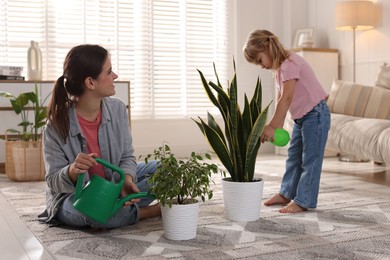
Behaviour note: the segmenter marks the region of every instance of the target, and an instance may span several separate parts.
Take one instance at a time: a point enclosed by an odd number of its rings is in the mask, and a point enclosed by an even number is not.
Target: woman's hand
[[[82,174],[86,172],[93,166],[97,164],[96,160],[93,158],[97,156],[97,154],[95,153],[87,154],[83,153],[79,153],[76,158],[74,162],[70,165],[68,173],[71,179],[74,183],[77,181],[78,175]]]
[[[121,192],[122,197],[124,197],[130,194],[140,192],[140,191],[136,184],[133,182],[132,177],[131,175],[126,174],[125,177],[124,185]],[[140,199],[133,199],[124,203],[124,207],[140,202]]]
[[[266,125],[264,128],[262,133],[260,139],[262,143],[266,142],[273,141],[275,130],[276,129],[269,125]]]

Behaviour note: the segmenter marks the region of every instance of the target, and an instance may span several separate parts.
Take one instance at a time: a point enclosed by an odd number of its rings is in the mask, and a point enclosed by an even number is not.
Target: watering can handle
[[[79,197],[81,193],[83,187],[82,186],[83,182],[84,174],[80,174],[79,173],[78,178],[76,185],[76,190],[75,195],[74,197],[76,201]]]
[[[100,158],[94,158],[97,162],[103,165],[108,168],[112,169],[112,170],[117,172],[120,174],[121,180],[120,182],[122,186],[124,182],[125,175],[124,171],[118,167]],[[80,196],[83,189],[82,184],[83,186],[83,182],[84,174],[79,174],[78,176],[78,180],[77,180],[75,196],[74,197],[76,201]]]
[[[116,166],[100,158],[94,158],[97,162],[108,168],[112,169],[114,171],[118,172],[121,176],[122,179],[124,177],[124,173],[123,170]]]

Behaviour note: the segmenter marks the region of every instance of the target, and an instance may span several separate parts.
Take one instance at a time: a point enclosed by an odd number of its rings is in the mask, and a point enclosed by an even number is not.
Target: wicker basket
[[[45,176],[45,172],[43,160],[42,143],[41,141],[32,141],[10,140],[6,139],[5,141],[6,153],[5,151],[6,158],[5,167],[6,173],[9,179],[13,181],[43,181]]]

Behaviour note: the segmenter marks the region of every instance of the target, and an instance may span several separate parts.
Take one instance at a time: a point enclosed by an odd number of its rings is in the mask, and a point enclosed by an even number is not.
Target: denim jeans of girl
[[[148,198],[141,198],[140,202],[127,207],[123,207],[111,218],[110,218],[106,224],[99,223],[87,217],[75,209],[73,205],[74,199],[74,193],[64,200],[61,208],[56,215],[56,219],[62,223],[70,226],[77,227],[84,227],[88,226],[100,228],[115,228],[130,225],[138,222],[139,218],[139,208],[141,208],[149,205],[154,199]],[[158,165],[158,161],[148,161],[148,164],[142,163],[138,163],[137,170],[137,186],[141,192],[148,192],[150,187],[148,182],[149,178],[148,174],[149,175],[153,174],[156,170]]]
[[[281,183],[280,194],[285,197],[294,201],[298,205],[304,208],[316,208],[317,204],[320,182],[324,152],[330,126],[330,113],[326,102],[323,100],[302,118],[294,120],[294,125],[286,162],[286,170]]]

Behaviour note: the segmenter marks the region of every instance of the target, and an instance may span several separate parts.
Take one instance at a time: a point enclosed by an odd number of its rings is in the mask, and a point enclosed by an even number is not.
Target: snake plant
[[[229,88],[225,91],[219,80],[215,64],[214,65],[214,71],[217,81],[217,85],[211,81],[207,82],[202,72],[198,70],[204,88],[210,100],[219,110],[224,122],[224,133],[215,118],[208,111],[207,116],[207,122],[198,116],[198,121],[193,119],[197,124],[221,162],[224,166],[234,182],[249,182],[253,181],[256,160],[257,154],[261,144],[260,137],[267,120],[268,109],[271,103],[262,111],[262,85],[258,76],[253,98],[249,101],[246,93],[244,96],[245,105],[242,113],[237,100],[237,88],[236,67],[233,59],[234,73]],[[217,91],[215,95],[213,90]]]

